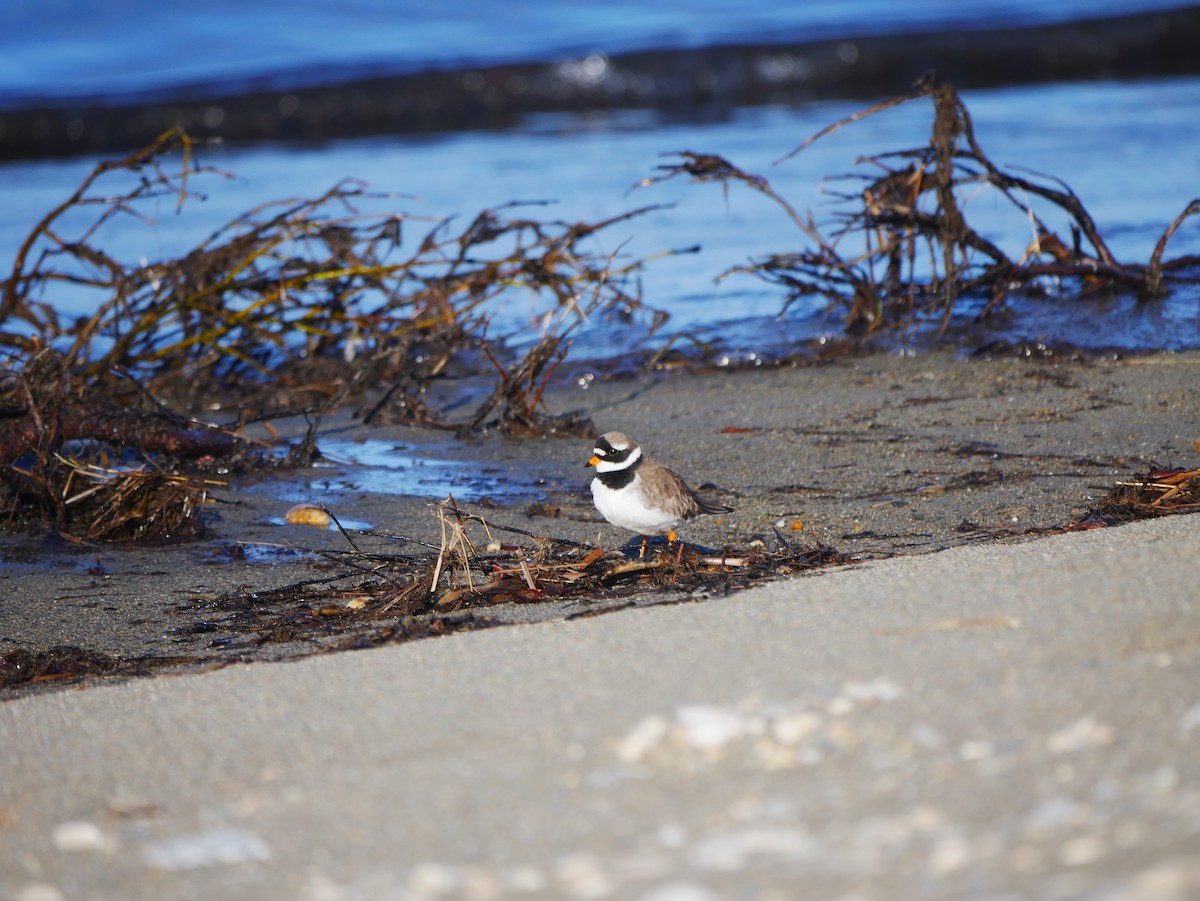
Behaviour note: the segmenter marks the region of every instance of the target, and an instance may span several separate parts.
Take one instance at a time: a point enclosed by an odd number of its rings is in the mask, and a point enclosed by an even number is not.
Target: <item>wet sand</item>
[[[746,549],[754,540],[824,543],[858,559],[933,552],[957,545],[1025,540],[1080,516],[1114,484],[1154,465],[1195,466],[1200,435],[1200,354],[1056,362],[1033,359],[962,360],[942,352],[915,357],[875,356],[798,369],[698,374],[684,372],[559,389],[547,395],[551,410],[583,409],[601,430],[621,429],[710,495],[737,509],[730,516],[698,518],[681,531],[687,542],[711,548]],[[336,515],[390,533],[438,543],[437,500],[361,490],[361,469],[330,467],[239,482],[214,491],[215,538],[194,545],[155,549],[88,548],[4,539],[4,599],[0,606],[0,654],[20,647],[34,653],[65,645],[116,657],[198,655],[212,662],[266,660],[321,651],[320,640],[262,645],[224,626],[211,601],[230,590],[268,590],[339,572],[338,563],[296,549],[346,549],[339,533],[277,524],[295,500],[324,501]],[[495,500],[460,505],[497,523],[613,549],[631,538],[598,518],[587,493],[589,441],[574,439],[513,440],[497,437],[459,442],[426,430],[329,423],[322,440],[391,442],[412,457],[454,461],[449,477],[465,498],[481,491]],[[598,597],[582,601],[499,606],[486,610],[488,621],[516,623],[558,619],[628,604],[628,600]],[[419,552],[417,545],[359,537],[360,547],[394,553]],[[636,600],[645,605],[685,598],[656,592]],[[372,485],[388,484],[388,473],[374,472]],[[395,473],[396,484],[411,484],[411,473]]]

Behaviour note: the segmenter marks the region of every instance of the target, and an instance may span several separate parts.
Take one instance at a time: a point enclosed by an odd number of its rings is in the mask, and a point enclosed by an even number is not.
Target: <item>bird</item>
[[[696,494],[677,473],[645,455],[639,445],[622,432],[610,431],[600,436],[595,443],[593,454],[586,465],[595,467],[596,473],[591,482],[591,491],[596,508],[609,523],[643,536],[640,557],[644,556],[649,536],[666,534],[669,544],[677,539],[674,528],[682,521],[701,514],[716,514],[733,512],[732,508],[703,499]]]

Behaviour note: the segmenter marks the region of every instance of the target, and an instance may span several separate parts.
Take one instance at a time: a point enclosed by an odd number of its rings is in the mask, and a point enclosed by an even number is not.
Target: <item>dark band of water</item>
[[[390,74],[346,68],[284,72],[270,77],[201,83],[130,94],[57,99],[0,112],[0,160],[121,151],[144,146],[168,128],[182,125],[194,136],[236,141],[306,141],[357,136],[507,127],[534,113],[638,108],[655,110],[672,119],[705,119],[733,107],[843,97],[869,97],[898,92],[929,69],[965,88],[1076,79],[1180,75],[1200,72],[1200,7],[1028,27],[883,35],[851,39],[637,51],[608,56],[599,52],[574,59]]]

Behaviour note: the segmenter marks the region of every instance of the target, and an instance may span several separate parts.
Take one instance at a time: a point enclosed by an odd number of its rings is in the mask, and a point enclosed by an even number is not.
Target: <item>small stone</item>
[[[734,872],[744,869],[756,858],[768,858],[787,861],[797,861],[811,858],[815,853],[814,843],[807,835],[797,829],[759,827],[713,835],[694,846],[689,856],[694,865],[706,870],[718,872]]]
[[[681,881],[676,881],[652,888],[641,896],[642,901],[716,901],[720,896],[712,890],[702,885],[693,882]]]
[[[144,864],[154,868],[169,871],[179,871],[217,865],[231,865],[252,862],[264,862],[270,859],[271,853],[266,843],[256,834],[240,829],[213,829],[208,831],[185,835],[148,844],[143,848],[142,857]]]
[[[112,843],[97,824],[89,821],[70,821],[59,824],[53,831],[52,842],[57,850],[67,852],[100,851],[111,851]]]
[[[62,891],[55,886],[45,882],[30,882],[18,889],[14,897],[15,901],[65,901],[65,896]]]
[[[410,872],[407,881],[408,888],[413,892],[420,895],[448,895],[459,890],[462,880],[457,870],[445,864],[431,861],[418,863]]]
[[[491,870],[481,867],[471,867],[466,871],[463,881],[462,897],[471,901],[493,901],[502,897],[502,892],[495,875]]]
[[[1062,863],[1067,866],[1080,866],[1093,863],[1103,857],[1107,849],[1106,843],[1100,838],[1093,836],[1081,836],[1069,840],[1061,846],[1059,856]]]
[[[904,691],[897,683],[885,678],[880,678],[865,682],[848,682],[843,689],[843,693],[847,696],[860,703],[886,703],[894,701],[903,696]]]
[[[1082,821],[1086,814],[1086,808],[1076,801],[1065,796],[1060,795],[1046,799],[1033,808],[1025,818],[1022,829],[1027,835],[1036,836],[1064,830]]]
[[[669,724],[662,716],[652,715],[642,718],[629,733],[619,740],[615,747],[615,753],[622,762],[630,764],[641,762],[663,743],[669,730]]]
[[[912,725],[909,731],[909,737],[921,748],[928,751],[939,751],[944,749],[947,743],[946,738],[937,730],[926,722],[917,722]]]
[[[822,718],[813,712],[801,711],[793,713],[782,714],[771,719],[770,724],[772,738],[778,743],[788,746],[794,746],[804,741],[818,731],[822,723]]]
[[[989,759],[995,755],[995,747],[993,743],[982,740],[969,740],[961,744],[958,751],[959,757],[965,761],[976,761]]]
[[[848,697],[844,695],[839,695],[828,702],[826,709],[829,715],[834,716],[844,716],[853,712],[855,708],[854,702]]]
[[[657,840],[662,847],[669,849],[679,849],[688,841],[688,831],[681,825],[677,823],[666,823],[659,826],[656,832]]]
[[[1097,720],[1091,716],[1084,716],[1049,735],[1047,739],[1047,749],[1052,753],[1070,753],[1106,747],[1115,741],[1115,730],[1108,724]]]
[[[1164,764],[1149,772],[1140,776],[1135,780],[1138,790],[1151,796],[1163,797],[1171,794],[1178,789],[1181,779],[1179,772],[1175,767],[1168,764]]]
[[[698,705],[680,707],[676,714],[676,719],[685,742],[697,750],[704,751],[717,750],[745,735],[747,730],[744,718],[735,711],[714,707]]]
[[[545,873],[540,869],[531,865],[516,865],[502,869],[498,874],[498,880],[501,887],[505,892],[513,894],[530,894],[546,892],[549,882]]]
[[[1200,728],[1200,701],[1189,707],[1180,718],[1179,727],[1180,731],[1186,733],[1198,728]]]
[[[961,834],[947,834],[938,838],[931,852],[927,866],[930,873],[934,878],[941,878],[963,869],[971,863],[971,846],[968,840]]]
[[[599,859],[585,851],[561,857],[555,864],[555,876],[565,895],[587,901],[606,897],[614,893],[615,886],[611,878],[605,871]]]

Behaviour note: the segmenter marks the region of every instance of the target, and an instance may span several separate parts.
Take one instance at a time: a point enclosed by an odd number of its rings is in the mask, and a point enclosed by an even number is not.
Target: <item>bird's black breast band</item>
[[[622,488],[631,483],[635,477],[636,470],[642,459],[641,457],[631,465],[623,469],[596,473],[596,477],[608,488],[614,490]]]

